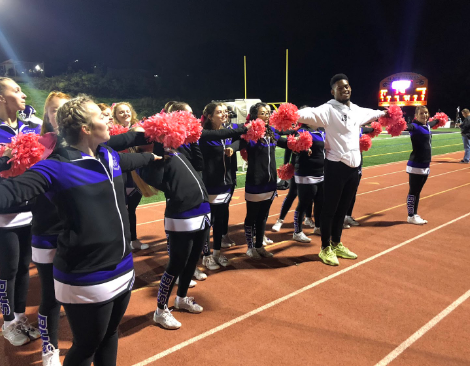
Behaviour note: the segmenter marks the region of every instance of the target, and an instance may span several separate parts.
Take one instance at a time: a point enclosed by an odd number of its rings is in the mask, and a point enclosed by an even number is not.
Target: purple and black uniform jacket
[[[0,209],[16,205],[43,194],[54,203],[58,210],[63,229],[57,239],[58,247],[54,260],[54,277],[56,281],[56,294],[58,301],[65,303],[96,303],[108,301],[129,289],[113,280],[123,275],[128,284],[133,281],[133,269],[130,245],[130,233],[124,194],[122,172],[137,169],[155,159],[151,153],[135,154],[121,154],[104,145],[97,147],[96,158],[87,155],[71,147],[57,149],[49,158],[36,164],[20,176],[5,180],[0,185]]]

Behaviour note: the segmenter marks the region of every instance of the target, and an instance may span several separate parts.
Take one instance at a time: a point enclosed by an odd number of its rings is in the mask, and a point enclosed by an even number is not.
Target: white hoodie
[[[316,108],[306,108],[299,110],[300,119],[298,123],[309,125],[317,128],[321,127],[325,128],[326,136],[325,142],[326,156],[328,160],[337,162],[340,161],[351,167],[358,167],[361,161],[359,141],[360,135],[360,127],[386,114],[384,111],[374,110],[360,107],[352,103],[348,106],[333,99]]]

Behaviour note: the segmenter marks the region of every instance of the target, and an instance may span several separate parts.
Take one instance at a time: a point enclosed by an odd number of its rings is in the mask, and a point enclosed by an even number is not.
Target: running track
[[[433,157],[430,176],[422,192],[419,213],[430,222],[422,227],[406,224],[406,196],[408,187],[405,161],[365,168],[354,212],[362,226],[343,231],[343,242],[360,256],[356,261],[340,259],[340,267],[329,267],[318,261],[319,237],[312,236],[312,244],[292,242],[293,214],[289,213],[280,233],[266,232],[276,243],[267,248],[276,255],[272,260],[255,261],[245,257],[246,245],[239,245],[224,252],[234,263],[225,269],[209,273],[209,278],[188,291],[205,308],[202,314],[174,312],[175,317],[184,325],[177,331],[164,330],[153,324],[152,316],[155,309],[158,282],[167,261],[165,237],[163,230],[163,203],[140,206],[138,210],[138,230],[140,239],[151,244],[151,249],[135,253],[136,281],[130,305],[120,327],[118,365],[298,365],[469,365],[470,313],[470,247],[466,238],[470,220],[470,166],[457,163],[463,154],[459,152]],[[13,347],[0,337],[0,366],[40,365],[40,340],[22,347]],[[243,190],[236,190],[231,206],[230,233],[237,243],[244,244],[243,225],[245,210]],[[39,283],[36,270],[32,266],[28,313],[35,320],[39,301]],[[72,342],[66,319],[61,317],[60,345],[62,359]],[[286,191],[279,191],[280,197],[274,201],[268,223],[269,229],[276,219]]]

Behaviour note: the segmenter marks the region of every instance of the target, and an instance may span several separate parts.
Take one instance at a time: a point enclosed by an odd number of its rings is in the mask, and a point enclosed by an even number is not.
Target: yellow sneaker
[[[335,251],[333,250],[331,245],[330,245],[320,251],[319,256],[323,263],[328,264],[326,265],[338,266],[339,264]]]
[[[357,257],[357,255],[351,251],[340,242],[336,246],[332,244],[331,245],[337,257],[339,257],[347,259],[356,259]]]

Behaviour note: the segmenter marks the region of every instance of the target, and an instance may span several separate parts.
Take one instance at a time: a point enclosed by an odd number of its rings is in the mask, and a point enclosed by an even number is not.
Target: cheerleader
[[[148,244],[141,243],[141,241],[137,239],[137,225],[136,210],[142,198],[142,195],[137,188],[132,178],[131,172],[127,172],[125,177],[126,189],[125,187],[127,205],[131,236],[131,248],[134,249],[144,250],[149,248]],[[139,122],[135,111],[131,104],[126,102],[119,102],[114,105],[113,110],[113,117],[115,123],[125,127],[130,128]]]
[[[341,241],[344,218],[357,188],[358,174],[358,168],[360,163],[359,132],[360,126],[385,115],[386,112],[361,108],[350,102],[351,88],[347,76],[343,74],[338,74],[333,76],[330,82],[331,95],[335,98],[316,108],[305,108],[299,111],[300,118],[298,123],[310,125],[314,127],[324,127],[326,132],[325,143],[326,155],[324,171],[324,201],[321,219],[321,226],[322,248],[319,254],[320,259],[326,264],[335,266],[339,264],[337,257],[356,259],[357,255],[344,246]]]
[[[104,103],[99,103],[98,106],[102,112],[103,116],[108,119],[108,121],[107,123],[110,128],[114,123],[114,119],[112,110],[110,106]]]
[[[32,224],[32,260],[36,265],[41,283],[41,301],[38,314],[38,325],[43,344],[42,351],[43,365],[53,366],[60,365],[58,343],[58,332],[60,305],[57,301],[55,295],[53,273],[53,260],[57,246],[57,237],[63,229],[58,210],[54,204],[45,195],[41,195],[36,198],[32,210],[33,217]],[[56,119],[57,110],[72,97],[60,92],[51,92],[46,99],[44,109],[44,121],[41,131],[41,142],[46,145],[50,152],[63,144],[63,139],[57,136],[58,126]],[[116,150],[123,150],[131,146],[146,143],[144,133],[130,132],[124,134],[112,136],[106,144]],[[112,111],[103,104],[99,104],[104,120],[108,120],[107,124],[110,125],[109,115]]]
[[[426,106],[418,106],[415,111],[414,121],[408,125],[406,131],[409,131],[412,145],[412,150],[407,164],[406,171],[409,175],[409,190],[407,198],[407,205],[408,213],[407,222],[411,224],[420,225],[426,224],[427,220],[422,219],[418,214],[418,206],[421,192],[430,172],[430,164],[432,156],[432,139],[431,128],[439,122],[437,119],[428,123],[429,116],[429,112]]]
[[[203,307],[196,303],[193,297],[188,297],[187,292],[210,227],[210,208],[207,192],[202,180],[186,157],[181,153],[172,149],[164,149],[161,144],[155,143],[154,153],[164,154],[165,159],[151,164],[147,167],[141,170],[141,176],[146,183],[164,192],[166,199],[165,218],[164,225],[168,237],[169,255],[169,262],[161,280],[157,298],[157,307],[153,318],[156,323],[167,329],[178,329],[182,325],[174,317],[168,308],[169,297],[178,277],[179,281],[176,299],[174,304],[175,308],[188,311],[192,313],[199,313],[203,312]]]
[[[118,335],[117,328],[128,304],[134,280],[134,274],[130,244],[129,224],[126,215],[122,170],[134,170],[158,158],[151,153],[135,154],[119,154],[102,143],[109,140],[108,127],[99,107],[88,97],[80,96],[65,103],[58,111],[57,116],[60,132],[69,146],[56,149],[49,158],[36,164],[21,176],[3,181],[0,185],[0,209],[13,206],[47,192],[49,198],[57,207],[63,228],[58,237],[53,273],[56,299],[64,306],[73,335],[73,344],[64,361],[64,366],[77,365],[110,365],[116,365]]]
[[[305,213],[312,210],[312,205],[314,202],[314,227],[313,234],[317,235],[321,235],[320,225],[321,221],[321,214],[323,202],[324,160],[325,155],[324,150],[325,133],[319,130],[315,130],[306,125],[301,125],[298,132],[308,132],[312,137],[312,144],[308,152],[303,151],[298,154],[295,159],[295,173],[294,178],[297,188],[298,203],[294,215],[294,229],[293,240],[301,242],[310,242],[311,240],[302,232],[302,224]]]
[[[242,134],[247,132],[247,128],[243,126],[234,130],[222,127],[227,121],[228,116],[226,106],[222,103],[209,103],[204,109],[203,115],[204,119],[203,126],[204,129],[199,142],[204,160],[203,181],[209,194],[209,198],[213,231],[213,255],[211,255],[208,245],[204,247],[203,265],[210,270],[218,269],[220,265],[226,267],[229,263],[228,259],[220,253],[223,237],[227,232],[229,216],[229,204],[232,196],[235,180],[233,177],[232,160],[234,157],[234,151],[232,147],[232,143],[238,140]]]
[[[241,148],[245,147],[248,155],[248,167],[246,176],[245,191],[245,196],[247,212],[244,224],[245,234],[248,246],[247,255],[254,259],[261,259],[261,257],[271,257],[274,255],[264,249],[263,244],[265,237],[266,222],[272,202],[277,193],[277,174],[276,167],[275,146],[287,148],[287,139],[281,138],[269,124],[270,111],[265,103],[257,103],[250,108],[250,118],[253,119],[259,118],[266,122],[266,135],[258,141],[241,142]]]
[[[2,332],[5,339],[15,346],[20,346],[40,337],[39,331],[31,326],[25,314],[26,304],[29,282],[29,267],[31,260],[31,221],[32,217],[31,206],[25,205],[7,210],[2,210],[0,217],[0,241],[1,245],[0,266],[0,304],[4,322],[2,326]],[[17,112],[25,109],[26,96],[16,82],[10,78],[0,77],[0,143],[10,143],[11,139],[19,133],[39,133],[40,126],[29,123],[24,123],[17,118]],[[0,171],[8,170],[10,166],[9,162],[12,153],[6,150],[4,156],[0,158]]]

